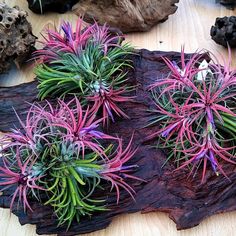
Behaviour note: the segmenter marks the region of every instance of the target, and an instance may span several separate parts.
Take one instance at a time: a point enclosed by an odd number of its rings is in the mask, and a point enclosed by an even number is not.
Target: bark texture
[[[116,199],[114,193],[108,193],[108,207],[112,210],[94,215],[90,218],[83,219],[80,224],[72,224],[72,226],[67,232],[65,227],[57,227],[56,219],[51,208],[43,206],[36,202],[30,202],[34,211],[24,213],[22,209],[14,210],[14,212],[19,218],[21,224],[36,224],[38,234],[74,235],[91,232],[105,228],[111,223],[113,217],[123,213],[159,211],[167,212],[169,216],[176,224],[178,229],[184,229],[193,227],[197,225],[205,218],[217,213],[231,211],[236,209],[236,173],[233,165],[229,165],[225,167],[226,173],[231,181],[222,176],[216,177],[210,170],[206,176],[207,181],[201,185],[199,181],[201,179],[198,175],[193,178],[188,176],[189,172],[184,170],[176,172],[174,163],[169,162],[162,168],[163,163],[166,159],[165,153],[153,147],[155,140],[145,142],[145,137],[154,132],[155,128],[142,128],[147,123],[149,116],[146,110],[153,106],[151,97],[147,87],[149,85],[161,76],[169,72],[161,57],[166,56],[171,60],[180,61],[180,54],[175,52],[152,52],[145,50],[140,50],[137,56],[133,56],[134,66],[134,70],[129,73],[130,83],[137,84],[136,97],[135,101],[122,104],[123,110],[130,116],[130,120],[119,120],[106,131],[110,134],[117,134],[123,137],[126,143],[134,131],[134,146],[139,145],[139,149],[131,162],[139,166],[134,175],[139,177],[145,180],[145,182],[134,181],[129,183],[135,188],[137,193],[135,203],[123,190],[121,193],[121,199],[119,205],[116,205]],[[21,117],[25,117],[25,110],[30,106],[23,101],[33,102],[37,93],[36,86],[36,81],[10,88],[0,88],[0,129],[6,131],[14,126],[20,126],[12,110],[12,105],[19,112]],[[11,188],[4,192],[0,198],[0,206],[8,209],[10,202]]]

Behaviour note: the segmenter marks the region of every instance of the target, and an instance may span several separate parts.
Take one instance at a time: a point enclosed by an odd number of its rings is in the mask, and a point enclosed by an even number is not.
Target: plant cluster
[[[94,113],[101,112],[105,123],[110,119],[114,121],[114,114],[124,117],[128,117],[119,107],[119,103],[128,101],[132,98],[125,95],[133,88],[127,85],[126,68],[131,67],[131,62],[128,58],[133,50],[128,43],[122,45],[123,37],[117,33],[112,32],[106,25],[100,26],[96,23],[89,26],[84,26],[82,19],[78,19],[75,30],[69,22],[64,22],[61,26],[59,30],[55,29],[48,29],[44,38],[44,42],[42,42],[43,48],[35,52],[34,57],[38,62],[35,70],[39,83],[39,98],[43,99],[49,96],[62,96],[73,93],[80,98],[83,104],[92,104]]]
[[[118,203],[120,196],[120,188],[124,189],[133,197],[135,192],[131,186],[127,183],[127,179],[138,179],[129,173],[137,167],[126,163],[132,158],[136,151],[131,148],[131,141],[124,149],[122,139],[102,133],[98,128],[103,119],[96,120],[95,115],[90,108],[83,109],[78,99],[75,98],[68,102],[59,99],[56,107],[49,103],[48,101],[44,107],[34,104],[28,112],[25,122],[20,121],[22,127],[13,131],[2,138],[1,142],[2,148],[0,153],[1,157],[0,180],[1,191],[5,191],[8,187],[14,190],[11,202],[11,210],[15,202],[18,198],[18,204],[22,204],[25,210],[27,209],[32,210],[29,199],[33,199],[42,203],[53,207],[55,215],[58,217],[59,225],[67,223],[69,227],[73,220],[80,221],[81,216],[91,216],[94,212],[107,210],[106,205],[106,192],[103,198],[96,196],[99,191],[105,187],[109,186],[116,191]]]
[[[180,63],[163,58],[170,71],[168,76],[157,80],[150,88],[152,92],[155,103],[155,108],[153,111],[150,125],[160,125],[159,131],[153,134],[152,138],[158,136],[159,143],[158,146],[168,150],[168,156],[167,160],[174,159],[177,163],[178,169],[189,166],[191,174],[195,175],[198,169],[202,167],[202,182],[204,179],[208,165],[210,165],[212,169],[218,176],[219,172],[226,176],[223,166],[225,162],[236,164],[236,158],[235,153],[236,149],[236,111],[235,107],[236,85],[236,71],[230,69],[231,59],[224,61],[224,66],[221,66],[214,55],[212,55],[213,60],[208,63],[200,52],[186,58],[182,49]]]

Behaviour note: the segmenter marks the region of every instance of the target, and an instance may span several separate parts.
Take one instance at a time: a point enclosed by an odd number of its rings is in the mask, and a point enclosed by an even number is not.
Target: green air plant
[[[168,76],[157,80],[150,88],[152,92],[156,108],[151,111],[152,117],[149,125],[159,125],[159,131],[153,134],[148,138],[153,138],[158,137],[159,142],[158,147],[168,150],[168,155],[167,160],[175,160],[178,170],[185,167],[189,168],[191,173],[195,175],[198,169],[202,169],[202,183],[209,165],[218,176],[221,173],[226,176],[224,168],[224,163],[236,164],[236,109],[235,105],[236,93],[236,71],[230,69],[231,59],[231,54],[229,61],[223,60],[225,63],[222,67],[214,55],[211,54],[213,59],[208,63],[199,52],[194,54],[187,59],[182,49],[180,62],[171,61],[167,58],[163,58],[170,71]]]
[[[78,99],[75,98],[67,103],[59,99],[57,107],[52,106],[49,102],[43,107],[33,104],[28,113],[25,122],[20,121],[22,127],[18,130],[14,130],[10,133],[5,135],[1,140],[1,147],[0,186],[4,186],[1,191],[11,187],[14,190],[11,203],[11,210],[17,198],[18,204],[22,204],[25,209],[33,210],[30,204],[32,198],[52,207],[60,225],[65,223],[69,227],[74,220],[80,221],[81,217],[88,216],[92,216],[95,212],[107,210],[106,203],[108,193],[103,190],[115,189],[118,203],[120,198],[120,188],[124,189],[134,198],[135,190],[128,184],[128,180],[140,179],[130,174],[137,166],[126,163],[134,156],[136,150],[131,148],[131,143],[132,139],[124,150],[122,139],[105,134],[99,130],[99,126],[103,119],[95,120],[95,116],[88,107],[85,111],[81,106]]]
[[[101,112],[104,118],[104,124],[110,119],[114,122],[114,114],[127,118],[127,116],[119,107],[119,103],[128,101],[132,98],[127,96],[127,92],[132,90],[132,86],[128,86],[126,76],[128,68],[132,67],[132,62],[129,58],[133,51],[133,49],[128,43],[122,44],[123,36],[116,33],[112,33],[106,25],[100,27],[96,22],[92,25],[83,27],[83,20],[79,18],[74,31],[71,23],[65,22],[61,25],[60,30],[55,29],[53,30],[48,29],[44,38],[44,42],[42,42],[43,48],[35,52],[34,57],[37,61],[35,72],[39,82],[38,88],[39,90],[38,98],[43,99],[49,96],[57,96],[61,97],[68,94],[74,94],[80,98],[82,103],[92,105],[94,112]]]

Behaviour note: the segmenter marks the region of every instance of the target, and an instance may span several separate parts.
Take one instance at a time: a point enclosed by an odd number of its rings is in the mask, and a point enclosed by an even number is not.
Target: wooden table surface
[[[211,25],[213,25],[217,16],[229,16],[235,14],[236,12],[215,4],[215,0],[180,0],[179,7],[176,13],[170,17],[167,21],[154,27],[150,32],[144,33],[136,33],[127,35],[127,41],[129,41],[137,48],[146,48],[152,50],[180,51],[181,45],[185,45],[186,52],[191,52],[203,48],[208,49],[215,53],[219,53],[227,55],[227,50],[220,46],[215,44],[211,39],[209,34]],[[236,225],[235,220],[236,216],[236,212],[227,213],[214,216],[207,219],[198,226],[190,230],[177,231],[174,223],[169,219],[167,213],[157,213],[141,214],[139,213],[120,216],[116,218],[108,228],[85,236],[178,236],[236,236]],[[0,209],[0,236],[35,236],[35,226],[26,225],[21,227],[17,218],[6,209]],[[33,31],[36,36],[40,37],[40,33],[46,25],[60,24],[61,19],[68,20],[75,22],[77,17],[73,13],[69,13],[61,15],[57,14],[48,14],[43,16],[39,16],[30,12],[30,9],[28,20],[32,23]],[[30,81],[34,78],[33,69],[28,67],[20,70],[13,69],[6,75],[1,75],[0,84],[8,86],[25,82]],[[5,2],[11,6],[18,5],[23,9],[28,10],[26,0],[5,0]],[[236,65],[236,51],[233,51],[233,64]]]

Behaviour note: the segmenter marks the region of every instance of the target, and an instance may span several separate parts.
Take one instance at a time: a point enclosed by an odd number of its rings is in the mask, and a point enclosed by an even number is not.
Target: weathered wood
[[[97,21],[101,24],[107,23],[110,26],[119,28],[122,32],[143,31],[148,31],[152,27],[158,23],[167,20],[169,15],[174,14],[178,7],[175,4],[179,2],[179,0],[95,0],[80,0],[73,8],[76,14],[84,16],[84,19],[90,22]]]
[[[57,227],[56,220],[51,208],[43,206],[36,202],[30,203],[35,211],[23,213],[22,209],[14,210],[14,212],[19,218],[21,224],[36,224],[38,234],[75,235],[94,231],[107,227],[115,216],[123,213],[159,211],[163,211],[169,213],[170,218],[174,220],[178,229],[183,229],[192,227],[197,225],[205,218],[217,213],[236,210],[236,175],[234,166],[227,164],[225,167],[226,173],[231,181],[222,176],[217,177],[209,170],[206,177],[207,181],[201,185],[199,175],[194,178],[188,176],[188,171],[174,171],[175,167],[174,163],[168,162],[162,169],[162,165],[166,159],[165,153],[153,147],[155,140],[144,142],[145,137],[153,132],[155,128],[142,128],[147,123],[148,117],[147,109],[153,105],[147,86],[164,74],[168,73],[168,69],[164,63],[161,57],[166,56],[171,60],[180,61],[180,54],[173,52],[152,52],[145,50],[141,50],[138,55],[133,57],[134,65],[134,70],[129,73],[130,82],[137,85],[136,96],[135,101],[122,104],[122,109],[130,116],[130,120],[119,120],[106,131],[110,134],[117,134],[123,137],[126,143],[133,132],[135,132],[133,146],[139,145],[139,149],[131,162],[140,166],[133,175],[143,178],[146,182],[135,181],[130,183],[137,191],[135,203],[123,190],[121,193],[121,199],[119,205],[116,205],[115,194],[108,191],[103,191],[101,195],[107,192],[108,198],[108,207],[112,210],[94,215],[90,218],[83,219],[80,224],[73,224],[67,233],[65,227]],[[0,130],[8,130],[14,126],[12,124],[19,125],[10,107],[15,107],[22,117],[25,115],[25,109],[30,106],[22,101],[26,100],[30,102],[35,101],[36,89],[36,82],[34,82],[10,88],[0,88]],[[11,190],[9,188],[0,198],[0,207],[9,207]]]

